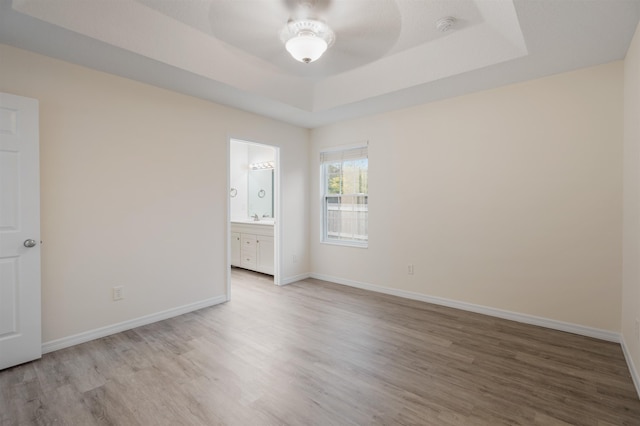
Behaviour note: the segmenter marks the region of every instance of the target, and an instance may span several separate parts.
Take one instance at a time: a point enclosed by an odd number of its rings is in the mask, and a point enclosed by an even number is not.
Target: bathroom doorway
[[[228,173],[229,190],[228,229],[228,298],[230,298],[232,279],[235,271],[251,272],[242,276],[255,276],[260,283],[272,282],[279,285],[279,232],[280,228],[279,195],[279,147],[231,138],[229,142]]]

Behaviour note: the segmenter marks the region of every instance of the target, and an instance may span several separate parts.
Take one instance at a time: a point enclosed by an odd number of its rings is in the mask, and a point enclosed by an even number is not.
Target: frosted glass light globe
[[[310,32],[302,32],[288,40],[285,45],[286,50],[292,55],[292,57],[301,62],[308,63],[312,62],[320,58],[327,49],[329,44],[323,39]]]

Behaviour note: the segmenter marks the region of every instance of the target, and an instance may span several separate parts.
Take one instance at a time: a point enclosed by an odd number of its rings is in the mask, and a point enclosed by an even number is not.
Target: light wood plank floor
[[[234,269],[231,302],[45,355],[41,360],[0,372],[0,425],[273,425],[380,425],[640,425],[640,405],[619,345],[405,299],[382,295],[314,280],[276,287],[265,275]]]

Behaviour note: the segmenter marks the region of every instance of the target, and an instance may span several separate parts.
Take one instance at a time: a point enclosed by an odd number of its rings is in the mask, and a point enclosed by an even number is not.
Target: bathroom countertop
[[[254,219],[235,220],[231,220],[232,223],[244,224],[257,225],[270,226],[274,226],[275,222],[275,220],[271,218],[267,219],[266,218],[258,221],[252,220]]]

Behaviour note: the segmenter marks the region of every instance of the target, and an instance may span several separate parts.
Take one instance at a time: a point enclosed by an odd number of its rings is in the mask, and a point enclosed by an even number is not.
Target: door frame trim
[[[232,141],[244,143],[251,145],[266,146],[275,149],[274,188],[274,215],[275,219],[274,228],[274,284],[279,286],[282,285],[281,274],[282,233],[281,184],[281,149],[279,146],[264,142],[255,141],[250,138],[238,137],[228,134],[226,146],[226,222],[226,293],[227,301],[231,300],[231,207],[229,193],[231,183],[230,178],[231,145]]]

